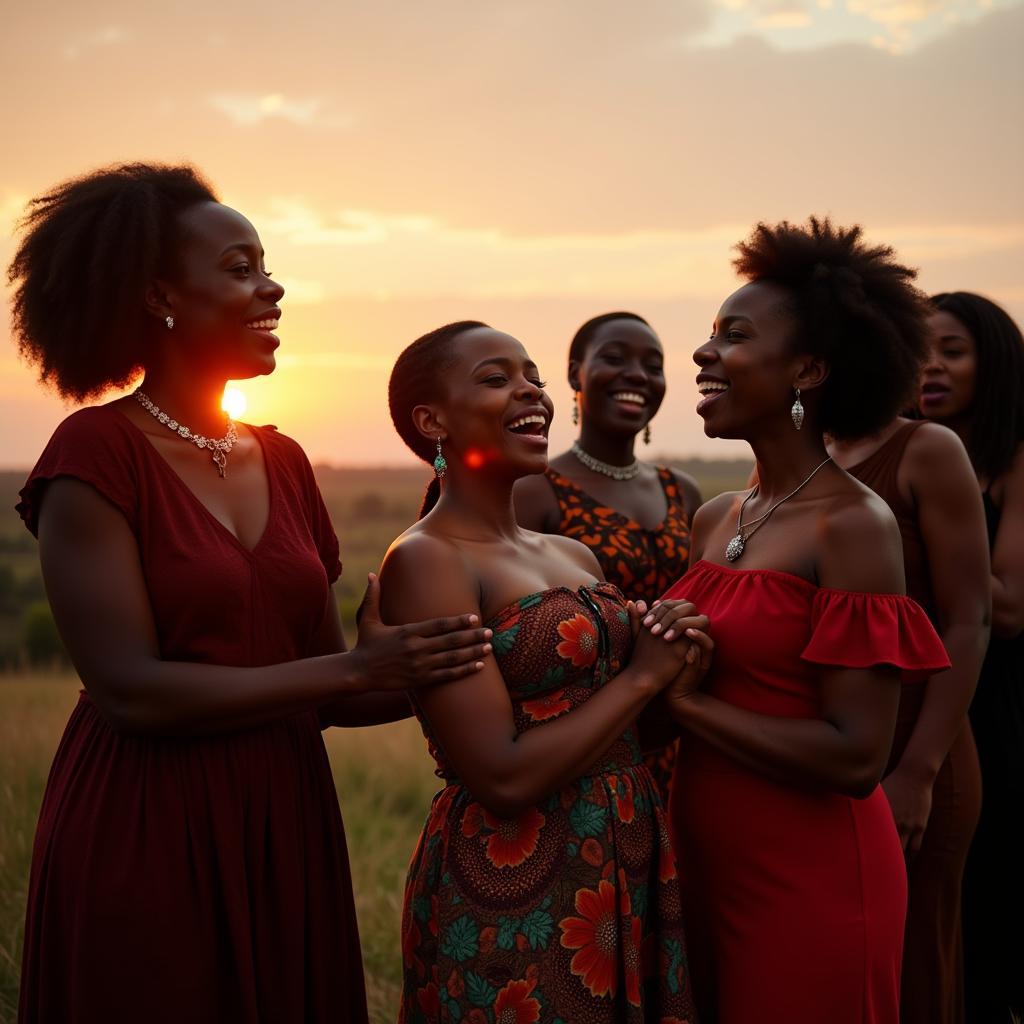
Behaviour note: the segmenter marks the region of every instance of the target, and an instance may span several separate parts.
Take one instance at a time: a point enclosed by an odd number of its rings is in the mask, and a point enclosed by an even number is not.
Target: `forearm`
[[[637,731],[641,748],[645,753],[659,749],[676,740],[679,735],[679,727],[668,712],[664,697],[660,695],[647,705],[637,719]]]
[[[128,662],[114,674],[108,668],[79,666],[84,685],[98,707],[119,731],[132,734],[196,736],[235,731],[322,707],[342,695],[362,693],[367,684],[361,656],[351,651],[255,668],[245,668],[144,658]]]
[[[486,763],[481,759],[462,774],[467,787],[488,810],[501,817],[513,817],[579,777],[604,754],[636,718],[655,692],[647,679],[628,667],[581,706],[551,722],[508,737],[505,742],[488,745]]]
[[[988,642],[989,630],[981,625],[950,626],[942,637],[953,667],[933,677],[923,684],[927,689],[913,730],[897,766],[897,770],[905,771],[925,781],[933,781],[955,740],[964,726]]]
[[[864,798],[875,788],[881,776],[894,725],[890,726],[889,743],[874,756],[866,755],[863,743],[856,742],[832,723],[821,719],[799,719],[768,716],[737,707],[700,691],[670,703],[669,712],[681,728],[707,741],[746,767],[782,783],[804,789],[824,789]]]
[[[408,693],[402,690],[392,692],[375,692],[343,697],[319,708],[321,728],[333,726],[346,727],[358,727],[384,724],[406,719],[414,713]]]

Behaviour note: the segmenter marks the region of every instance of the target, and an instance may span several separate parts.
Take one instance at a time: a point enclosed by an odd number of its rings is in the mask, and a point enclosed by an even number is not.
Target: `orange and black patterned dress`
[[[455,775],[421,715],[421,723],[445,786],[436,796],[409,868],[402,922],[404,982],[400,1024],[501,1024],[695,1024],[681,914],[679,883],[663,805],[641,755],[632,726],[574,781],[510,819],[496,818],[479,803]],[[612,584],[600,583],[575,590],[559,587],[523,597],[491,617],[494,652],[510,696],[517,731],[523,733],[574,711],[613,678],[630,656],[632,638],[623,596]]]
[[[690,543],[689,521],[677,478],[668,467],[658,467],[658,477],[666,497],[667,507],[665,518],[658,526],[648,529],[614,509],[603,505],[568,478],[549,468],[546,474],[562,513],[557,533],[581,541],[595,554],[607,580],[617,585],[628,598],[651,603],[662,595],[687,571]],[[676,757],[676,742],[647,753],[645,760],[666,803]]]

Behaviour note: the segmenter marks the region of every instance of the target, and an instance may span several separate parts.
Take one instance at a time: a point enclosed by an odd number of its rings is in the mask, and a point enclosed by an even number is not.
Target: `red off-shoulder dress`
[[[695,997],[702,1020],[731,1024],[892,1024],[899,1021],[899,980],[907,896],[905,861],[888,803],[880,787],[865,799],[779,783],[740,764],[710,744],[684,734],[673,784],[670,814],[681,867],[684,914]],[[737,570],[700,560],[665,596],[687,598],[709,617],[717,651],[704,689],[723,701],[768,716],[811,719],[819,715],[818,676],[823,667],[895,666],[906,679],[920,679],[949,666],[945,650],[922,608],[908,597],[822,589],[797,576],[768,570]]]
[[[34,1024],[256,1024],[260,1022],[366,1022],[364,983],[342,822],[316,712],[292,715],[255,728],[204,737],[136,736],[116,732],[84,692],[66,727],[46,786],[34,847],[25,934],[20,1020]],[[57,429],[24,488],[19,511],[34,533],[48,482],[67,475],[86,482],[122,513],[136,540],[163,659],[212,665],[252,667],[307,657],[332,600],[329,584],[340,574],[338,544],[308,462],[298,445],[272,428],[252,428],[263,450],[270,491],[269,519],[259,543],[249,551],[208,512],[138,428],[114,408],[103,406],[77,411]]]

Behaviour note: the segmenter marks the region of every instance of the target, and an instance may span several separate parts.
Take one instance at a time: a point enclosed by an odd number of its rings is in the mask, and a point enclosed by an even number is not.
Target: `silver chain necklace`
[[[140,389],[136,389],[134,396],[142,406],[156,419],[182,438],[194,444],[201,449],[209,449],[214,463],[221,478],[226,476],[227,455],[232,451],[238,437],[235,424],[229,416],[226,436],[220,439],[213,439],[193,433],[188,427],[179,423],[164,412]]]
[[[830,455],[812,471],[794,490],[775,503],[763,514],[744,526],[742,520],[743,512],[747,504],[760,488],[756,484],[740,506],[737,518],[737,531],[726,547],[725,556],[729,562],[734,562],[744,553],[746,543],[749,539],[767,520],[772,513],[782,504],[794,496],[813,479],[819,470],[833,459]]]
[[[636,458],[627,466],[616,466],[599,460],[585,451],[578,442],[574,441],[571,447],[570,451],[584,466],[593,471],[609,477],[618,481],[626,481],[634,479],[640,473],[641,463]]]

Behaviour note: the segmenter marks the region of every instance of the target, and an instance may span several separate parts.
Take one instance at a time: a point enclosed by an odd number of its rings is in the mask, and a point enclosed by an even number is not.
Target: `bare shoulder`
[[[914,466],[924,471],[947,467],[952,459],[958,465],[969,465],[969,459],[963,443],[955,432],[942,424],[928,421],[917,428],[907,443],[906,454]]]
[[[561,516],[557,499],[545,473],[539,473],[521,479],[516,482],[513,494],[517,522],[527,529],[545,533],[554,533],[557,529]]]
[[[850,478],[851,487],[842,487],[830,501],[824,502],[817,526],[817,558],[818,582],[822,587],[870,593],[905,593],[905,583],[901,537],[896,519],[885,501],[867,487]]]
[[[383,560],[380,572],[382,605],[385,621],[400,623],[434,616],[463,614],[478,609],[480,594],[478,576],[469,560],[455,543],[414,525],[393,542]]]
[[[691,520],[690,566],[703,556],[707,539],[726,517],[730,516],[735,508],[747,492],[723,492],[707,501],[697,509]]]

